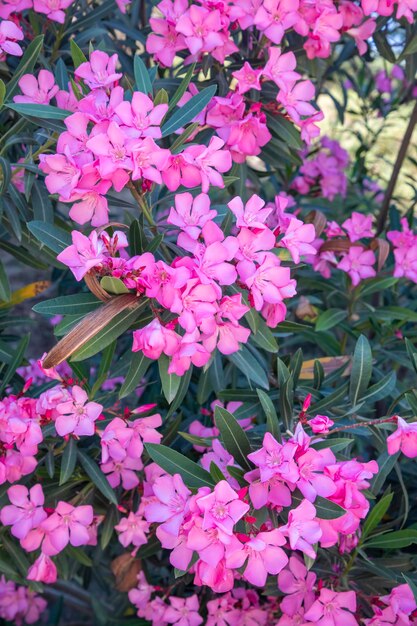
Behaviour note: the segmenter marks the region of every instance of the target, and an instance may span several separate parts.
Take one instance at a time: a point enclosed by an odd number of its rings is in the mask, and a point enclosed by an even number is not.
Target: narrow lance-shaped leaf
[[[365,336],[361,335],[356,344],[353,356],[349,393],[352,405],[355,407],[367,388],[371,378],[372,372],[372,352],[368,341]]]
[[[214,487],[215,482],[209,473],[201,467],[180,453],[163,445],[157,444],[146,443],[145,447],[151,458],[156,463],[170,475],[180,474],[185,484],[191,488],[198,488],[202,486]]]
[[[225,409],[219,406],[215,406],[215,422],[218,429],[225,448],[233,457],[238,464],[243,468],[248,470],[252,470],[252,465],[248,459],[248,455],[252,452],[249,440],[246,434],[234,416]]]

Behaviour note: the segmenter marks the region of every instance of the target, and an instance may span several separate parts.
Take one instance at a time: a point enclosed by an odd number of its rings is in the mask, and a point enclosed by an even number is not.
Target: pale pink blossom
[[[233,490],[226,481],[223,480],[216,484],[213,492],[198,499],[197,502],[198,506],[204,514],[202,530],[207,530],[211,528],[217,528],[227,534],[232,535],[234,526],[245,514],[249,509],[249,505],[239,499],[238,493]]]
[[[226,562],[228,567],[235,568],[240,568],[247,562],[243,577],[250,583],[264,588],[268,574],[276,575],[288,564],[288,557],[280,546],[285,545],[286,541],[284,537],[279,529],[275,529],[267,532],[261,532],[253,537],[249,537],[243,544],[237,541],[232,543],[227,550]]]
[[[45,70],[40,70],[37,77],[31,74],[26,74],[21,77],[18,83],[19,87],[23,94],[21,95],[14,96],[13,101],[19,103],[28,103],[43,104],[47,105],[56,94],[60,88],[55,83],[55,78],[51,71]]]
[[[46,519],[47,514],[43,507],[44,501],[44,497],[42,488],[40,484],[36,484],[29,491],[27,487],[20,485],[13,486],[8,489],[7,494],[11,504],[5,506],[1,509],[0,516],[1,523],[6,526],[11,525],[11,534],[19,539],[23,539],[31,529],[36,528]]]
[[[0,23],[0,52],[16,56],[22,56],[23,51],[20,45],[15,42],[24,40],[24,35],[22,31],[13,21],[3,20]]]
[[[116,67],[118,59],[117,54],[110,56],[106,53],[100,50],[94,50],[90,55],[90,60],[79,65],[75,70],[75,76],[82,79],[92,89],[98,89],[104,87],[112,87],[123,75],[116,72]],[[72,0],[65,0],[68,2],[72,2]]]
[[[343,256],[342,260],[338,263],[337,268],[342,270],[349,274],[352,282],[353,286],[357,286],[364,279],[373,277],[376,275],[376,271],[373,266],[374,266],[376,262],[375,253],[371,250],[365,250],[360,246],[351,246],[348,252]]]
[[[323,588],[320,592],[320,596],[306,612],[304,616],[307,621],[312,622],[318,626],[340,626],[341,623],[344,626],[359,626],[353,614],[356,610],[356,595],[354,591],[338,592]]]
[[[69,267],[75,276],[76,280],[80,281],[91,269],[101,265],[106,258],[106,249],[103,240],[99,238],[96,231],[92,231],[88,237],[79,232],[74,230],[72,233],[72,239],[73,243],[62,251],[56,258]]]
[[[41,553],[40,555],[28,570],[27,579],[40,582],[43,582],[47,584],[51,584],[56,582],[58,576],[57,569],[51,558],[47,554]]]
[[[387,449],[389,454],[392,455],[401,451],[403,454],[409,458],[413,458],[417,457],[417,422],[411,423],[407,423],[404,419],[396,415],[397,427],[396,431],[387,437]]]
[[[163,615],[164,621],[170,624],[174,624],[177,626],[198,626],[203,623],[203,619],[198,612],[200,605],[197,595],[195,594],[186,598],[182,598],[173,596],[169,597],[170,606],[166,610]]]
[[[130,512],[127,517],[123,517],[117,525],[115,525],[115,529],[118,533],[118,537],[119,541],[125,548],[131,545],[138,547],[147,543],[148,539],[147,534],[149,531],[149,524],[142,516],[137,513]]]
[[[77,436],[88,435],[93,435],[95,431],[95,422],[102,413],[103,406],[95,402],[89,402],[87,393],[80,387],[76,385],[71,389],[71,399],[57,405],[56,409],[59,414],[55,421],[55,427],[57,432],[61,437],[72,433]]]
[[[373,237],[372,219],[372,215],[364,215],[360,213],[354,211],[349,219],[345,220],[342,224],[342,226],[346,231],[351,242],[357,241],[363,238]]]

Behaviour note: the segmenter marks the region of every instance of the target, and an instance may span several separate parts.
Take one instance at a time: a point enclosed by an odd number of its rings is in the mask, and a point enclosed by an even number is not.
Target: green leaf
[[[30,336],[29,334],[21,339],[13,355],[12,359],[8,365],[3,378],[2,383],[0,386],[0,394],[2,394],[9,383],[15,374],[16,370],[19,366],[24,357],[29,342]]]
[[[174,450],[165,446],[159,444],[145,443],[145,447],[152,460],[165,470],[169,475],[180,474],[185,484],[190,488],[198,488],[202,486],[207,486],[212,488],[215,484],[214,480],[208,472],[185,456]]]
[[[101,530],[100,543],[101,549],[105,550],[109,544],[113,535],[115,526],[118,522],[120,517],[116,506],[112,505],[109,508],[105,518],[104,523],[100,525]]]
[[[224,475],[217,465],[212,461],[210,464],[210,474],[215,482],[216,483],[220,482],[226,479]]]
[[[353,406],[356,406],[367,388],[371,378],[372,372],[372,352],[368,341],[364,335],[361,335],[357,342],[353,356],[350,382],[349,395]]]
[[[6,99],[11,100],[18,90],[18,83],[21,77],[25,74],[32,73],[43,45],[44,37],[42,34],[33,39],[33,41],[29,44],[16,69],[13,74],[12,78],[6,86]]]
[[[317,332],[321,331],[325,331],[331,329],[342,321],[347,318],[347,311],[339,310],[341,309],[332,308],[325,311],[318,317],[315,325],[315,329]]]
[[[82,361],[96,354],[111,343],[127,330],[138,317],[140,313],[147,305],[147,300],[139,301],[136,306],[127,308],[115,315],[111,322],[108,324],[71,356],[71,361]]]
[[[79,46],[76,43],[74,39],[70,39],[70,47],[71,55],[73,62],[75,68],[77,68],[83,63],[88,62],[87,58],[86,57]]]
[[[299,150],[302,148],[303,144],[300,133],[293,123],[288,120],[281,115],[273,115],[267,112],[267,123],[268,127],[275,136],[282,140],[285,144],[294,149]]]
[[[60,475],[59,484],[60,486],[68,481],[72,474],[75,468],[77,459],[77,443],[74,438],[70,438],[64,450],[62,457]]]
[[[40,314],[52,316],[59,315],[78,315],[83,316],[92,311],[102,304],[100,300],[95,297],[92,293],[81,293],[68,296],[62,296],[38,303],[31,309]]]
[[[378,51],[383,58],[387,60],[391,63],[396,63],[396,57],[385,35],[381,30],[377,30],[373,35],[373,40],[376,46]]]
[[[151,81],[146,67],[140,56],[141,55],[136,54],[134,58],[134,70],[135,84],[138,90],[139,91],[146,94],[152,94],[153,90]]]
[[[90,400],[92,400],[105,381],[108,375],[113,358],[116,346],[116,340],[115,340],[107,346],[103,351],[101,356],[100,363],[97,373],[96,379],[90,393]]]
[[[373,385],[368,388],[366,392],[361,397],[361,401],[365,403],[375,402],[384,398],[392,394],[395,388],[397,379],[396,374],[393,370],[385,376],[379,381]]]
[[[318,496],[314,502],[318,518],[327,520],[334,519],[338,518],[342,516],[346,513],[345,509],[335,503],[320,496]]]
[[[265,389],[269,389],[269,384],[267,374],[249,350],[245,346],[241,346],[239,351],[226,356],[242,373],[258,387]]]
[[[351,444],[354,443],[354,439],[346,438],[338,438],[326,437],[325,441],[313,442],[310,446],[317,450],[326,449],[330,448],[336,452],[343,450]]]
[[[166,417],[169,418],[180,406],[189,389],[190,382],[193,370],[193,366],[191,365],[184,375],[180,377],[180,383],[177,392],[169,409]]]
[[[118,502],[117,501],[116,495],[104,474],[97,465],[90,457],[87,453],[79,449],[77,450],[78,458],[85,472],[95,486],[109,501],[117,506]]]
[[[31,198],[35,221],[53,223],[54,213],[52,204],[45,186],[37,181],[35,179],[32,189]]]
[[[159,104],[168,104],[168,100],[169,100],[167,91],[162,88],[157,91],[157,92],[154,98],[154,104],[155,106]]]
[[[144,356],[143,352],[134,352],[132,355],[128,372],[119,393],[119,399],[126,397],[138,387],[142,379],[152,362],[152,360]]]
[[[170,148],[172,153],[176,153],[193,133],[199,128],[200,124],[197,122],[191,124],[184,130],[182,134],[178,136],[172,144]]]
[[[55,471],[55,457],[52,449],[50,449],[45,456],[44,463],[45,461],[45,467],[47,471],[48,475],[51,479],[54,477]],[[53,427],[53,433],[51,434],[56,435],[55,430]],[[45,438],[46,436],[45,431],[44,433],[43,432]],[[55,424],[51,424],[52,427]]]
[[[392,455],[388,454],[386,449],[379,457],[377,460],[379,471],[374,477],[372,481],[371,488],[372,493],[376,495],[378,494],[384,484],[387,477],[389,475],[398,459],[399,453]]]
[[[417,530],[411,529],[403,529],[405,530],[394,531],[379,535],[366,541],[363,546],[365,548],[374,548],[387,550],[392,549],[400,549],[417,543]]]
[[[186,91],[193,75],[196,65],[194,62],[188,69],[186,74],[182,80],[180,84],[170,100],[169,104],[168,113],[175,107],[182,97]]]
[[[256,331],[253,331],[251,338],[257,345],[268,352],[275,354],[278,352],[278,343],[271,330],[266,324],[262,318],[259,318],[258,327]]]
[[[390,289],[397,283],[399,279],[394,277],[386,277],[384,278],[377,278],[361,283],[360,292],[361,297],[370,295],[374,293],[381,293],[386,290]]]
[[[405,338],[405,343],[408,356],[415,371],[417,374],[417,351],[412,343],[409,339]]]
[[[71,244],[71,237],[69,233],[61,228],[49,223],[48,224],[41,221],[32,221],[27,224],[29,230],[39,241],[47,246],[51,250],[57,254],[61,252]]]
[[[109,276],[104,276],[100,282],[101,287],[108,293],[118,295],[124,293],[128,293],[129,289],[125,285],[122,280]]]
[[[64,551],[71,557],[70,558],[75,560],[82,565],[88,567],[92,567],[93,563],[92,561],[83,550],[82,548],[78,548],[68,544]]]
[[[6,92],[6,86],[4,82],[0,78],[0,108],[2,107],[5,100]]]
[[[6,273],[2,262],[0,260],[0,299],[4,302],[8,302],[11,296],[11,292],[9,283],[8,278]]]
[[[11,180],[12,176],[12,172],[10,164],[8,160],[2,157],[0,157],[1,180],[0,185],[0,197],[8,190]]]
[[[247,456],[252,452],[249,440],[245,432],[232,414],[220,406],[215,406],[215,423],[220,432],[220,436],[224,446],[233,457],[239,466],[250,471],[253,467]]]
[[[143,227],[139,220],[134,220],[131,224],[129,228],[129,251],[132,256],[142,254],[148,242],[144,232]]]
[[[281,433],[280,429],[279,420],[275,408],[271,399],[264,391],[258,389],[257,392],[260,401],[264,412],[266,416],[267,425],[266,427],[266,431],[271,433],[276,440],[280,442],[281,440]]]
[[[385,515],[391,504],[393,497],[394,493],[388,493],[379,500],[368,514],[362,529],[362,539],[368,536],[378,525]]]
[[[172,116],[165,122],[161,129],[162,133],[162,138],[172,133],[181,128],[186,124],[193,121],[196,116],[205,108],[215,94],[217,89],[215,85],[204,89],[192,98],[180,108],[174,112]]]
[[[417,603],[417,586],[414,581],[403,573],[402,572],[402,576],[406,582],[409,586],[413,594],[415,602]]]
[[[72,112],[49,105],[26,103],[15,104],[10,103],[6,106],[23,116],[28,117],[50,120],[63,120],[72,114]]]
[[[170,362],[169,358],[166,355],[162,354],[158,361],[159,372],[162,386],[162,390],[166,399],[169,405],[173,401],[178,391],[181,381],[181,377],[174,374],[169,374],[168,369]]]

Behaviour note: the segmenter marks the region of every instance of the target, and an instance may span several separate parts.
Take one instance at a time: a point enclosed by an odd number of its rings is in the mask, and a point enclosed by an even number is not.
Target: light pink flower
[[[120,542],[125,548],[131,545],[138,547],[147,543],[148,539],[147,534],[149,531],[149,524],[142,516],[137,513],[130,512],[127,517],[123,517],[117,525],[115,525],[115,530],[119,533],[118,538]]]
[[[5,20],[0,21],[0,52],[16,56],[22,56],[23,51],[20,45],[15,41],[20,41],[24,39],[23,31],[11,21]]]
[[[204,7],[192,4],[184,14],[180,16],[176,24],[176,31],[184,35],[186,44],[192,55],[202,52],[211,52],[218,46],[222,45],[223,41],[219,32],[222,28],[220,13],[216,10],[209,10]]]
[[[311,621],[318,626],[339,626],[343,623],[343,626],[359,626],[353,614],[356,610],[356,595],[354,591],[340,592],[335,592],[328,589],[321,589],[319,598],[313,604],[306,612],[304,616],[307,621]]]
[[[299,550],[303,552],[314,559],[316,554],[312,546],[319,541],[322,534],[319,523],[316,519],[316,510],[313,504],[307,500],[303,500],[299,506],[289,511],[288,520],[287,524],[279,529],[283,534],[288,537],[291,549],[295,550]]]
[[[22,485],[18,485],[10,487],[7,492],[11,504],[3,507],[0,513],[0,519],[2,524],[11,526],[11,534],[19,539],[23,539],[31,529],[36,528],[46,519],[47,514],[43,507],[44,501],[44,496],[41,484],[36,484],[29,491],[27,487]]]
[[[357,241],[363,238],[373,237],[372,219],[372,215],[364,215],[360,213],[353,211],[350,218],[346,220],[342,223],[342,227],[347,231],[350,241],[353,242]]]
[[[308,423],[314,433],[327,434],[329,433],[330,428],[334,425],[334,421],[329,418],[328,416],[318,415],[308,421]]]
[[[374,277],[376,274],[374,267],[376,260],[374,252],[370,250],[365,250],[360,246],[353,246],[349,248],[349,252],[345,254],[340,262],[338,263],[337,268],[342,270],[349,274],[352,282],[353,286],[357,286],[363,279]]]
[[[0,8],[0,18],[7,20],[12,13],[20,13],[27,9],[32,8],[33,4],[33,0],[4,0]]]
[[[292,51],[281,54],[281,49],[278,47],[271,47],[269,51],[269,58],[263,70],[263,75],[273,81],[281,89],[285,89],[290,85],[294,84],[301,76],[295,71],[296,65],[296,57]]]
[[[73,5],[74,0],[34,0],[34,10],[39,13],[45,14],[50,20],[63,24],[65,20],[65,14],[64,10],[68,8],[72,3]]]
[[[197,239],[203,226],[209,221],[216,217],[217,211],[210,209],[210,199],[208,195],[204,193],[199,194],[194,198],[189,192],[175,195],[175,208],[171,207],[169,215],[167,219],[168,223],[178,227],[194,239]]]
[[[238,71],[232,73],[233,77],[237,80],[238,84],[238,90],[239,94],[243,94],[252,89],[261,90],[260,79],[262,72],[261,68],[257,70],[251,67],[250,63],[245,62],[242,68]]]
[[[177,537],[182,523],[188,509],[188,503],[191,492],[184,484],[180,474],[175,474],[172,476],[162,476],[156,479],[153,485],[153,491],[157,501],[152,501],[146,505],[144,514],[148,522],[163,522],[157,529],[157,535],[160,528],[164,532]]]
[[[40,70],[37,78],[31,74],[26,74],[21,77],[18,84],[23,95],[18,95],[13,98],[13,101],[19,103],[30,103],[43,104],[47,105],[59,90],[59,86],[55,84],[55,78],[53,74],[47,70]]]
[[[55,565],[52,560],[47,554],[41,553],[40,555],[28,570],[27,579],[35,581],[43,582],[47,584],[53,584],[57,579],[57,570]]]
[[[78,436],[87,435],[93,435],[95,431],[95,422],[102,413],[103,406],[95,402],[88,402],[88,394],[80,387],[76,385],[71,389],[71,399],[56,406],[59,415],[55,421],[55,427],[57,432],[61,437],[71,433]]]
[[[142,351],[145,356],[152,359],[158,359],[162,353],[172,356],[176,351],[179,345],[180,337],[176,332],[166,327],[162,326],[160,322],[156,318],[142,329],[134,331],[133,336],[133,352]]]
[[[163,615],[164,621],[170,624],[174,624],[177,626],[198,626],[203,623],[203,618],[199,615],[198,610],[200,605],[197,595],[195,594],[187,598],[183,598],[172,596],[169,597],[170,606],[166,610]]]
[[[280,608],[283,613],[292,616],[299,612],[303,605],[306,610],[312,605],[315,599],[314,587],[316,579],[316,574],[309,572],[303,562],[296,556],[291,556],[287,567],[280,572],[278,576],[278,587],[285,595],[281,601]]]
[[[42,546],[42,550],[46,555],[51,556],[55,555],[62,551],[69,543],[74,546],[89,545],[90,539],[88,528],[92,525],[94,516],[92,507],[89,505],[84,505],[75,507],[68,503],[61,501],[57,505],[55,510],[42,524],[41,528],[46,534]]]
[[[124,101],[117,106],[114,113],[119,117],[123,125],[127,127],[128,134],[133,137],[144,137],[161,138],[161,133],[160,124],[168,109],[168,104],[160,104],[155,106],[153,102],[146,94],[134,91],[131,102]]]
[[[287,248],[289,251],[294,262],[299,263],[301,256],[309,254],[316,254],[316,250],[312,244],[316,237],[315,228],[313,224],[306,224],[296,218],[292,217],[286,229],[283,237],[279,241],[278,246]]]
[[[233,527],[245,514],[249,509],[249,505],[239,499],[239,495],[230,487],[226,481],[223,480],[216,484],[213,492],[198,499],[197,502],[198,506],[204,513],[203,526],[203,530],[207,530],[211,528],[217,528],[229,535],[233,535]]]
[[[96,231],[92,231],[88,237],[79,232],[74,230],[72,233],[72,239],[73,243],[62,251],[56,258],[69,267],[75,276],[76,280],[80,281],[91,269],[101,265],[106,258],[105,252],[106,250],[103,240],[99,238]]]
[[[266,227],[265,223],[272,210],[272,207],[265,207],[265,201],[261,199],[258,195],[255,194],[250,197],[245,206],[239,196],[234,197],[228,204],[228,206],[236,218],[236,226],[239,228],[265,229]]]
[[[227,550],[226,563],[228,567],[235,568],[241,568],[247,560],[247,564],[242,576],[250,583],[264,588],[268,574],[276,575],[288,564],[288,557],[280,546],[284,545],[287,542],[278,528],[268,532],[261,532],[244,543],[237,542],[230,545]]]

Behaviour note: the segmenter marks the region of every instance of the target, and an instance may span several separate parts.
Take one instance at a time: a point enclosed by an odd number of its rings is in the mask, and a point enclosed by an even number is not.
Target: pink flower
[[[59,414],[55,421],[55,427],[57,432],[61,437],[71,433],[78,436],[87,435],[93,435],[95,431],[95,422],[102,413],[103,406],[95,402],[88,402],[88,394],[80,387],[76,385],[71,389],[72,398],[69,400],[57,405],[56,409]]]
[[[269,51],[269,58],[263,70],[263,75],[273,81],[281,89],[285,89],[290,85],[294,84],[300,77],[298,73],[294,71],[296,67],[296,58],[293,52],[288,52],[281,55],[281,49],[278,47],[271,47]]]
[[[292,616],[299,612],[302,606],[307,609],[312,605],[315,599],[314,587],[316,579],[316,575],[312,572],[309,572],[303,562],[296,556],[291,556],[289,560],[288,567],[282,570],[278,576],[278,587],[285,595],[281,601],[280,608],[283,613]]]
[[[261,90],[260,82],[260,78],[263,73],[261,69],[257,70],[253,69],[249,63],[245,62],[242,68],[238,71],[232,73],[233,77],[238,81],[238,93],[243,94],[252,89]]]
[[[125,548],[131,545],[138,547],[147,543],[148,539],[147,534],[149,531],[149,524],[142,516],[137,513],[130,512],[128,516],[121,519],[119,523],[115,526],[115,530],[119,533],[118,538],[120,542]]]
[[[167,219],[168,223],[176,226],[185,232],[194,239],[197,239],[204,225],[216,217],[217,211],[210,209],[210,199],[208,195],[204,193],[199,194],[194,198],[189,192],[175,195],[175,208],[171,207],[169,215]]]
[[[73,4],[74,0],[34,0],[34,10],[39,13],[45,14],[50,20],[63,24],[65,20],[65,15],[64,10]]]
[[[188,503],[191,493],[185,485],[179,473],[172,476],[162,476],[156,479],[153,485],[153,491],[157,501],[151,501],[145,508],[145,516],[148,522],[163,522],[157,529],[157,534],[160,529],[164,532],[177,537],[185,515],[188,509]]]
[[[33,4],[33,0],[4,0],[0,8],[0,18],[7,20],[12,13],[20,13],[27,9],[32,8]]]
[[[343,626],[358,626],[358,623],[352,614],[356,611],[356,596],[354,591],[340,592],[335,592],[328,589],[321,589],[319,598],[313,604],[305,613],[304,618],[308,621],[314,622],[318,626],[339,626],[343,623]]]
[[[117,54],[110,56],[106,53],[100,50],[94,50],[90,55],[90,60],[79,65],[75,70],[75,77],[82,79],[92,89],[98,89],[104,87],[110,87],[123,76],[121,73],[116,73],[116,67],[118,60]],[[72,0],[65,0],[71,3]]]
[[[280,546],[284,545],[286,542],[280,530],[275,529],[268,532],[260,532],[254,537],[249,539],[242,544],[240,542],[232,543],[227,550],[226,562],[227,567],[236,568],[240,568],[247,562],[243,575],[246,580],[250,583],[264,588],[268,574],[276,575],[288,564],[288,558]]]
[[[45,538],[42,545],[42,550],[46,555],[51,556],[55,555],[62,551],[69,543],[74,546],[89,545],[90,539],[88,528],[92,525],[94,516],[92,506],[86,505],[75,507],[68,503],[59,501],[55,510],[42,524],[41,528],[46,534]]]
[[[146,49],[148,53],[153,55],[156,61],[167,67],[171,67],[177,52],[186,48],[186,43],[183,35],[177,32],[175,26],[164,19],[151,17],[149,21],[153,32],[148,35],[146,42]],[[188,8],[188,2],[185,2],[184,11]]]
[[[342,223],[342,227],[347,231],[350,241],[354,242],[367,237],[373,237],[372,220],[372,215],[367,216],[357,212],[352,212],[351,217]]]
[[[328,465],[335,462],[335,458],[331,450],[327,449],[319,450],[309,449],[297,457],[297,464],[299,469],[300,477],[297,482],[297,486],[305,498],[311,502],[315,501],[317,495],[327,498],[336,492],[336,485],[330,477],[323,474],[323,472]]]
[[[132,102],[124,101],[115,108],[115,113],[126,127],[129,135],[133,137],[151,137],[155,139],[161,137],[161,133],[160,124],[168,109],[168,104],[160,104],[155,106],[153,102],[147,95],[140,92],[134,92],[132,98]]]
[[[239,196],[234,197],[228,204],[228,206],[236,218],[236,226],[239,228],[265,229],[266,227],[265,223],[272,210],[272,207],[265,207],[265,201],[261,199],[258,195],[255,194],[250,197],[245,206]]]
[[[173,596],[169,596],[170,605],[163,614],[163,620],[170,624],[176,624],[176,626],[198,626],[203,623],[203,618],[198,614],[199,602],[197,595],[195,595],[185,598],[181,598]]]
[[[417,283],[417,246],[415,242],[408,247],[401,247],[394,250],[395,264],[394,277],[400,277],[404,276],[415,283]]]
[[[249,509],[249,505],[240,500],[238,495],[229,485],[226,481],[223,480],[216,484],[213,492],[205,496],[198,498],[197,502],[198,506],[204,513],[203,526],[203,530],[207,530],[211,528],[217,528],[227,534],[232,535],[234,526],[245,514]]]
[[[389,455],[394,455],[400,451],[409,458],[413,458],[417,457],[417,422],[408,424],[404,419],[399,416],[396,416],[397,420],[397,430],[387,438],[387,447]]]
[[[222,25],[219,11],[206,9],[197,5],[191,5],[184,14],[180,16],[176,24],[176,31],[184,35],[186,44],[192,55],[202,52],[211,52],[217,47],[222,45],[223,40],[219,32],[222,28]]]
[[[58,193],[65,199],[69,199],[72,192],[76,187],[82,173],[74,159],[67,150],[67,154],[55,154],[49,155],[41,154],[39,158],[41,162],[39,166],[42,171],[47,174],[45,181],[48,190],[51,194]]]
[[[20,41],[24,39],[23,31],[11,21],[4,20],[0,22],[0,51],[9,54],[16,56],[20,56],[24,53],[20,45],[15,42]]]
[[[43,507],[44,501],[44,496],[41,484],[36,484],[29,490],[24,485],[18,485],[10,487],[7,492],[11,505],[7,505],[2,508],[0,514],[0,520],[3,525],[11,525],[11,534],[19,539],[23,539],[31,529],[36,528],[46,519],[47,514]]]
[[[228,171],[232,165],[232,159],[229,151],[222,148],[225,142],[215,136],[210,139],[208,146],[200,145],[195,145],[187,147],[184,151],[184,155],[192,155],[194,162],[200,173],[202,190],[205,194],[208,192],[210,185],[223,188],[224,184],[221,174]]]
[[[370,38],[373,34],[376,27],[376,23],[374,19],[370,19],[365,21],[360,25],[356,27],[351,28],[347,30],[347,34],[354,38],[356,44],[358,48],[359,54],[362,55],[367,51],[368,47],[366,40]]]
[[[40,70],[37,78],[31,74],[26,74],[21,77],[18,83],[23,95],[18,95],[13,98],[13,101],[19,103],[25,103],[48,104],[58,91],[59,87],[55,83],[55,78],[53,74],[46,70]]]
[[[300,550],[309,556],[314,559],[317,556],[312,546],[318,542],[322,534],[319,523],[316,519],[316,510],[313,504],[307,500],[303,500],[299,506],[289,511],[288,520],[287,524],[279,529],[283,534],[288,537],[291,549],[296,550]]]
[[[260,311],[265,303],[274,304],[281,303],[284,298],[293,296],[296,292],[294,280],[290,278],[290,269],[287,267],[282,267],[278,258],[271,254],[265,254],[263,261],[257,268],[253,265],[249,264],[239,266],[239,273],[242,280],[250,289],[250,295],[253,299],[253,303],[256,310]]]
[[[279,241],[278,246],[287,248],[289,251],[294,262],[299,264],[300,256],[308,254],[316,254],[316,250],[312,244],[316,237],[315,228],[313,224],[306,224],[292,216],[283,236]]]
[[[316,109],[307,101],[315,99],[315,88],[312,82],[307,80],[297,82],[295,85],[289,85],[282,89],[278,92],[277,101],[285,107],[287,112],[296,123],[300,122],[301,117],[313,115],[316,113]]]
[[[50,557],[43,553],[40,554],[40,555],[28,570],[27,579],[35,581],[43,582],[47,584],[52,584],[56,582],[57,578],[57,570],[55,565]]]
[[[334,425],[334,421],[326,416],[318,415],[313,418],[307,421],[314,433],[327,434],[329,433],[329,429]]]
[[[106,248],[102,239],[99,239],[96,231],[92,231],[88,237],[79,232],[74,230],[72,233],[72,239],[73,243],[62,251],[56,258],[69,267],[75,276],[76,280],[80,281],[91,269],[101,265],[106,258],[105,253]]]
[[[373,265],[377,262],[373,251],[369,250],[365,250],[360,246],[353,246],[349,248],[349,252],[345,254],[340,262],[338,263],[337,268],[342,270],[348,273],[351,279],[353,286],[357,286],[361,281],[361,280],[375,276],[376,272]]]
[[[159,358],[162,353],[172,356],[176,351],[179,345],[180,339],[179,335],[174,331],[162,326],[160,322],[156,318],[142,329],[134,331],[133,336],[133,352],[142,351],[145,356],[155,360]]]
[[[262,31],[266,37],[274,43],[279,44],[284,36],[285,31],[293,26],[298,19],[297,9],[299,8],[299,4],[298,0],[264,0],[255,15],[254,23],[258,29]]]

